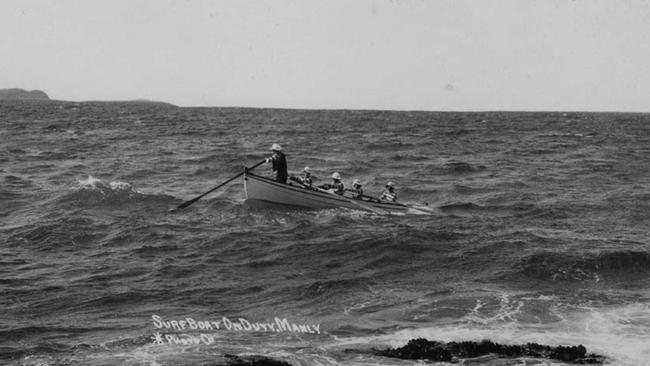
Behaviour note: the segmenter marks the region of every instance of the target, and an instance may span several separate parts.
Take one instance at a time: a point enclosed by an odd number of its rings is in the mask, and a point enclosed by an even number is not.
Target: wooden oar
[[[345,191],[357,194],[358,195],[355,197],[365,198],[369,201],[371,201],[377,203],[387,203],[392,204],[401,205],[401,203],[392,202],[384,201],[378,198],[362,194],[358,194],[353,190],[351,189],[347,189],[346,187]]]
[[[327,193],[340,197],[346,200],[352,204],[363,209],[367,211],[370,211],[377,214],[388,214],[391,213],[385,210],[373,207],[357,200],[351,199],[346,197],[342,195],[339,195],[333,192],[319,188],[320,187],[313,187],[316,189],[320,192]]]
[[[356,197],[367,198],[370,202],[390,204],[398,206],[406,207],[410,209],[431,214],[436,211],[433,207],[429,207],[427,203],[423,204],[404,203],[400,202],[383,201],[383,200],[373,197],[361,194]],[[345,191],[351,192],[355,192],[350,189],[345,189]]]
[[[177,207],[173,209],[169,210],[169,212],[174,212],[180,209],[183,209],[191,205],[205,196],[219,188],[234,180],[243,175],[247,171],[253,170],[253,169],[266,162],[266,160],[262,160],[262,161],[256,164],[250,168],[245,168],[245,170],[215,187],[204,193],[190,200],[185,202]]]

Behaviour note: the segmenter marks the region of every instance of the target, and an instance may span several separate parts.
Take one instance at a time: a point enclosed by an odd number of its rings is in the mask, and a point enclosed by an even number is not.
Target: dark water
[[[582,344],[615,364],[642,365],[650,356],[650,114],[527,113],[463,113],[267,110],[169,107],[151,104],[2,102],[0,114],[0,365],[182,365],[226,363],[226,355],[262,354],[297,365],[378,365],[413,364],[350,351],[403,345],[415,336],[444,341],[489,339],[503,343]],[[364,181],[366,192],[379,193],[387,179],[396,182],[401,201],[428,203],[439,210],[432,216],[382,216],[346,210],[307,211],[245,203],[240,180],[173,215],[166,211],[204,192],[266,157],[273,141],[284,145],[291,170],[296,172],[308,164],[322,181],[338,170],[348,186],[355,177]],[[271,175],[269,166],[262,166],[256,172]],[[171,344],[182,339],[200,344]],[[502,364],[522,364],[525,360],[511,360]]]

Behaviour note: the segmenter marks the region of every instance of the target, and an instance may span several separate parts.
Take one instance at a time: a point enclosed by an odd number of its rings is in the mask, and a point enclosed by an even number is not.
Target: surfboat
[[[244,176],[244,187],[247,200],[256,200],[291,206],[314,209],[348,208],[354,210],[359,210],[385,214],[430,214],[434,211],[430,207],[411,204],[388,202],[366,196],[362,199],[355,199],[312,188],[290,183],[284,184],[268,178],[246,172]]]

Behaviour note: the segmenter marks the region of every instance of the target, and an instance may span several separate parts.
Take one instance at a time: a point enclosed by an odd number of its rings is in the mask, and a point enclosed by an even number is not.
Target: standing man
[[[272,162],[272,167],[274,172],[276,172],[276,181],[281,183],[286,184],[288,175],[287,163],[285,155],[282,151],[282,148],[279,144],[275,143],[271,145],[272,157],[266,158],[266,162]]]

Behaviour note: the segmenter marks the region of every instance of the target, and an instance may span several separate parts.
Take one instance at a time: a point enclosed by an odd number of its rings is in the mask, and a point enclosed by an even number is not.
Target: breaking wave
[[[152,204],[157,203],[170,205],[175,198],[165,194],[147,194],[140,191],[127,182],[117,181],[112,181],[108,182],[90,175],[85,179],[79,179],[77,183],[67,192],[59,198],[57,203],[65,205],[72,205],[80,207],[88,207],[95,206],[108,207],[117,206],[121,207],[141,203],[147,203]]]

